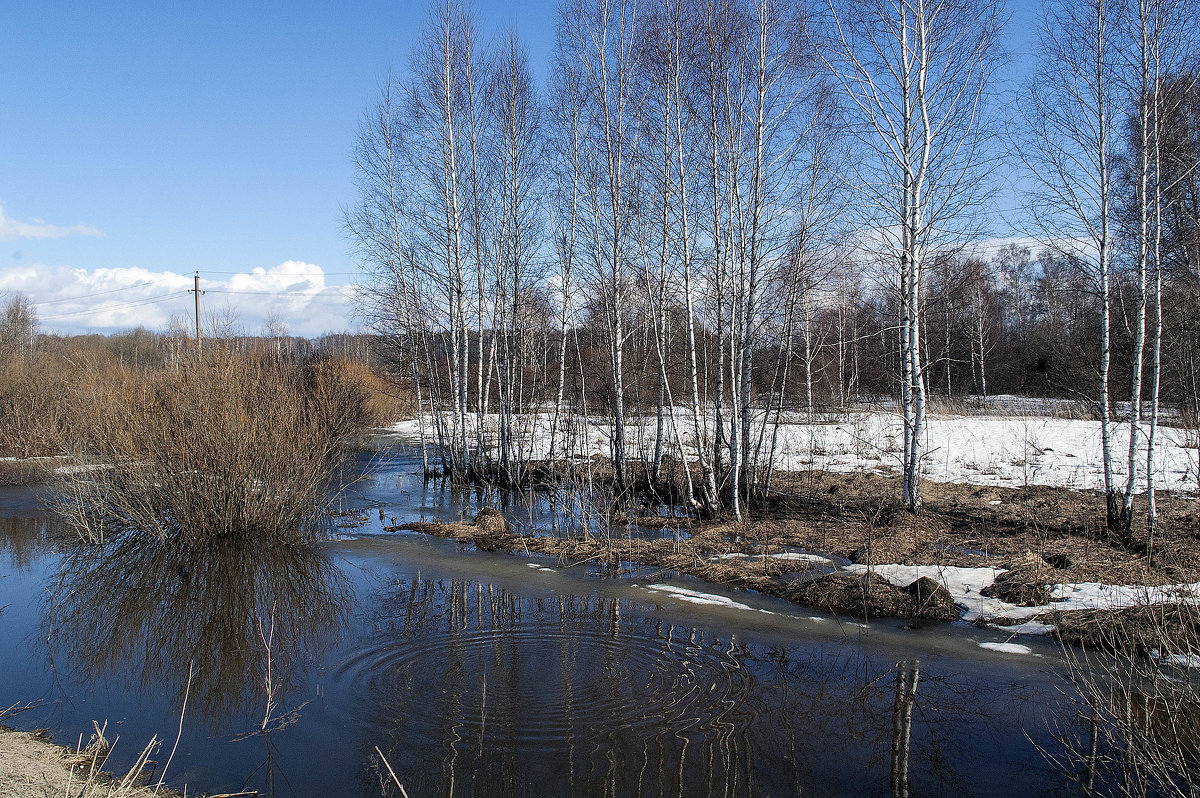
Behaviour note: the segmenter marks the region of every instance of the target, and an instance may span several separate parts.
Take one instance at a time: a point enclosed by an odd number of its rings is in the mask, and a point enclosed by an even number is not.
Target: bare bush
[[[194,539],[217,535],[267,535],[284,539],[311,538],[319,528],[328,488],[342,444],[361,427],[365,401],[352,382],[332,376],[323,368],[297,371],[272,358],[250,358],[216,350],[180,369],[148,374],[112,365],[84,369],[67,400],[73,421],[68,446],[80,462],[60,480],[58,508],[85,538],[99,542],[114,531],[135,531],[152,537]]]
[[[20,457],[42,456],[59,454],[57,442],[65,422],[63,414],[62,400],[68,381],[68,371],[61,359],[51,356],[34,359],[13,354],[0,348],[0,455]]]
[[[1200,797],[1200,682],[1191,670],[1200,662],[1200,608],[1185,600],[1177,604],[1136,607],[1107,613],[1111,616],[1105,624],[1082,618],[1082,628],[1065,631],[1087,647],[1065,649],[1081,713],[1075,725],[1060,732],[1065,752],[1050,757],[1081,784],[1088,795],[1156,796]]]

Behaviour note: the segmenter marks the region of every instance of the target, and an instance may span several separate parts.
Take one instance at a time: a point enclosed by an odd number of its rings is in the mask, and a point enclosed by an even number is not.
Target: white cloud
[[[33,264],[0,269],[0,292],[22,291],[34,302],[43,330],[57,333],[110,332],[142,326],[163,332],[175,318],[190,326],[194,321],[194,298],[189,292],[194,283],[192,275],[152,271],[140,268],[86,269]],[[287,261],[276,266],[227,275],[200,272],[202,322],[209,327],[213,318],[230,314],[238,327],[247,334],[259,334],[272,316],[281,320],[293,335],[313,337],[326,332],[353,329],[355,285],[327,285],[322,267],[298,261]]]
[[[0,241],[8,241],[30,239],[53,239],[76,236],[101,236],[104,234],[97,228],[90,225],[77,225],[65,227],[46,223],[41,220],[21,221],[6,216],[2,207],[0,207]]]

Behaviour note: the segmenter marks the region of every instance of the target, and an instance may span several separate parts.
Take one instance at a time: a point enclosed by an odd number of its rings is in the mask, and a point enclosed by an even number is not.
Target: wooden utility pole
[[[201,353],[201,332],[200,307],[199,296],[203,293],[199,287],[199,273],[197,269],[194,278],[194,287],[189,292],[194,294],[195,304],[195,335],[197,358]]]

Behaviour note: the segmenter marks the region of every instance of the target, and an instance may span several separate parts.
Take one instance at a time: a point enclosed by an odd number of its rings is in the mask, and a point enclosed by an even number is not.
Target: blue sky
[[[0,9],[0,290],[25,290],[39,306],[44,328],[51,331],[164,326],[168,315],[190,313],[190,298],[183,296],[154,305],[114,307],[187,287],[179,279],[199,269],[209,285],[308,291],[320,301],[297,298],[273,307],[298,335],[356,327],[344,286],[356,268],[340,230],[340,207],[354,201],[350,158],[357,122],[389,67],[405,69],[411,43],[425,16],[425,1],[334,3],[307,2],[101,3],[7,0]],[[476,9],[485,37],[515,25],[540,76],[553,39],[554,0],[477,0]],[[260,297],[231,301],[248,331],[256,332],[268,307]],[[1020,48],[1032,21],[1032,0],[1019,0],[1009,37]],[[270,273],[255,281],[255,269]]]
[[[355,267],[339,228],[340,207],[353,201],[351,153],[357,121],[389,67],[405,68],[410,44],[425,15],[424,2],[308,3],[30,2],[7,0],[0,11],[0,208],[9,234],[0,239],[0,273],[18,268],[21,279],[0,280],[0,288],[25,288],[35,301],[80,294],[84,284],[67,294],[74,269],[169,271],[184,275],[271,269],[290,261],[320,266],[328,284],[346,283]],[[552,35],[551,0],[479,4],[484,33],[516,25],[539,63]],[[50,317],[85,307],[62,303],[40,307],[47,330],[95,327],[87,313],[55,321]],[[294,319],[293,329],[308,334],[354,326],[344,313],[324,320]],[[165,309],[152,306],[117,315],[116,326],[130,326],[138,312],[154,327]],[[146,275],[105,275],[116,288]],[[48,268],[46,279],[29,279],[29,269]],[[187,311],[186,297],[168,310]]]

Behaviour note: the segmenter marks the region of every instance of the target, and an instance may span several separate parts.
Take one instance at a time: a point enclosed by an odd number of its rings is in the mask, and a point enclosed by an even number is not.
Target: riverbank
[[[150,774],[142,775],[142,769],[117,779],[102,770],[109,748],[105,745],[91,744],[75,751],[55,743],[43,732],[22,732],[0,725],[0,798],[110,798],[171,798],[183,795],[167,787],[152,788],[144,785]]]
[[[1108,541],[1104,532],[1104,498],[1095,492],[1032,485],[1019,488],[931,482],[923,485],[926,502],[921,514],[913,514],[896,505],[897,479],[881,475],[803,471],[777,474],[773,493],[757,513],[743,520],[625,517],[612,535],[563,537],[516,533],[490,516],[474,524],[415,522],[393,527],[452,538],[484,550],[553,556],[559,568],[594,562],[614,571],[637,565],[639,579],[652,579],[657,568],[790,600],[798,604],[856,618],[906,618],[943,621],[960,619],[980,625],[1004,626],[1011,634],[1053,634],[1068,642],[1150,651],[1158,647],[1184,651],[1197,636],[1192,612],[1144,613],[1137,608],[1152,605],[1194,606],[1200,593],[1200,500],[1187,494],[1164,494],[1159,497],[1160,520],[1153,536],[1140,529],[1139,548],[1132,550]],[[1128,634],[1131,623],[1170,619],[1161,627]],[[1088,634],[1079,634],[1079,621],[1086,617]]]

